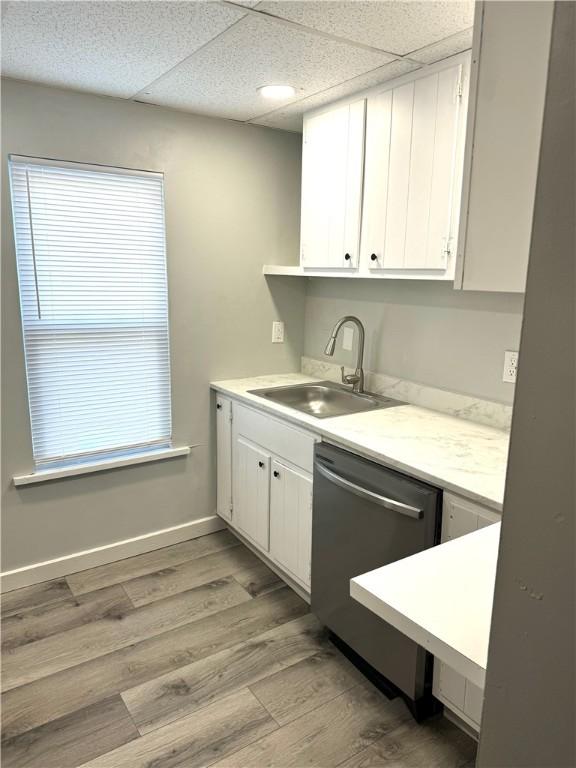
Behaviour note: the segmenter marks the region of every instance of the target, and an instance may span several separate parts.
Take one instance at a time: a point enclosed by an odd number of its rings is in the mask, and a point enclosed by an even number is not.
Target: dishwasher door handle
[[[333,472],[317,461],[315,461],[314,465],[318,472],[326,479],[360,497],[368,500],[392,511],[420,520],[423,516],[423,510],[394,500],[366,489],[348,480]]]

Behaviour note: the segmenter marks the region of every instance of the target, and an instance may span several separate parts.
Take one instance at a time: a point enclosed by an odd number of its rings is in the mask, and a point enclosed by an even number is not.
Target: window
[[[10,157],[11,190],[34,458],[38,469],[90,461],[168,447],[171,440],[170,375],[163,183],[161,174],[16,157]]]

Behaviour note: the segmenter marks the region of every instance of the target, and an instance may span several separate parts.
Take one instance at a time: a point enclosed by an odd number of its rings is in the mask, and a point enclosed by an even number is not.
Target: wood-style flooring
[[[417,726],[400,699],[390,701],[368,683],[328,640],[306,604],[227,530],[3,595],[2,602],[2,768],[193,768],[200,766],[255,768],[270,766],[369,768],[456,768],[474,766],[475,743],[443,718]]]

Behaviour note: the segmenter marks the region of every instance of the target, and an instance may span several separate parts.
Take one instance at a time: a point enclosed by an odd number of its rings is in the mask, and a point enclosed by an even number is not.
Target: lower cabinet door
[[[237,437],[235,448],[235,465],[234,476],[235,480],[234,525],[264,551],[269,551],[269,513],[270,491],[270,455],[258,447],[241,437]]]
[[[311,544],[312,528],[312,476],[290,468],[273,459],[272,465],[270,511],[270,553],[277,562],[306,586],[310,587]]]
[[[466,687],[467,682],[466,678],[445,664],[436,659],[435,664],[437,666],[436,671],[435,688],[442,698],[447,700],[461,711],[464,710]]]
[[[476,723],[480,726],[482,712],[484,693],[483,689],[482,689],[468,680],[467,679],[464,706],[464,712]]]

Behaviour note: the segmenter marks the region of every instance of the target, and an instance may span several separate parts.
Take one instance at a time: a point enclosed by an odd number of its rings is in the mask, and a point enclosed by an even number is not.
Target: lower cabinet
[[[217,414],[217,513],[223,518],[262,554],[264,558],[306,594],[310,589],[312,522],[313,462],[314,444],[320,440],[319,436],[219,395],[216,400]],[[440,661],[435,659],[433,694],[473,729],[479,730],[484,691]],[[499,521],[500,514],[445,492],[443,506],[442,541],[447,541]]]
[[[310,589],[312,520],[312,472],[314,444],[319,440],[317,436],[238,403],[218,397],[217,406],[217,440],[223,444],[217,446],[217,512],[268,560],[307,594]],[[227,420],[222,416],[228,412],[231,418]],[[231,502],[227,488],[231,488]]]
[[[270,553],[275,561],[306,586],[310,587],[312,518],[312,478],[309,474],[293,469],[275,459],[272,462],[270,506]]]
[[[480,727],[483,699],[483,690],[450,667],[436,659],[434,663],[434,676],[433,693],[449,709],[475,730],[478,731]],[[441,542],[448,541],[499,521],[502,517],[495,512],[445,492],[443,504],[442,533]]]

